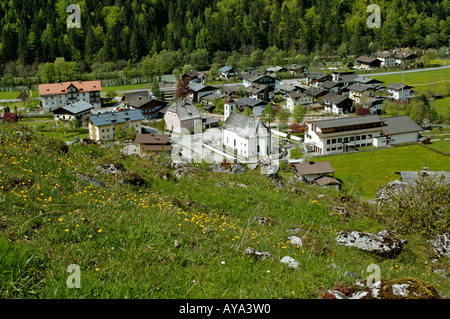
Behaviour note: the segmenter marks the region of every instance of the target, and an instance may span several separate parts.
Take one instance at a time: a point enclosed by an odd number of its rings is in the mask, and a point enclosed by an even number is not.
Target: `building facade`
[[[202,119],[201,114],[198,108],[190,102],[185,99],[181,99],[174,102],[167,110],[164,116],[165,123],[166,129],[174,133],[180,134],[187,133],[192,130],[197,126],[202,124]]]
[[[419,135],[419,131],[424,130],[407,116],[402,116],[383,118],[377,115],[367,115],[365,116],[360,116],[328,120],[313,121],[307,124],[307,130],[305,134],[305,147],[307,151],[322,155],[342,153],[356,150],[361,147],[370,146],[380,147],[418,141]]]
[[[133,129],[137,134],[141,134],[141,122],[144,118],[140,110],[131,110],[129,111],[125,111],[92,115],[88,118],[89,126],[89,131],[90,139],[97,141],[102,140],[107,141],[116,139],[116,133],[119,129],[127,131]]]
[[[75,81],[71,82],[66,82],[46,84],[39,84],[39,94],[41,99],[44,112],[52,111],[65,105],[81,101],[92,104],[96,108],[101,107],[100,93],[102,89],[101,81]]]
[[[225,151],[234,155],[237,157],[256,162],[258,157],[262,157],[272,154],[271,132],[265,125],[263,122],[253,117],[248,116],[235,112],[230,115],[224,123],[222,127],[222,142],[224,150]]]

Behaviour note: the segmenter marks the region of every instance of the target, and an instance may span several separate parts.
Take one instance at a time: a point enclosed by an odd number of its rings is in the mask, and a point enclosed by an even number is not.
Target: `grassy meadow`
[[[321,298],[326,290],[340,283],[354,283],[355,279],[347,277],[344,272],[353,272],[362,278],[368,278],[367,267],[374,262],[380,266],[382,278],[391,279],[410,277],[424,280],[433,285],[441,296],[449,298],[450,289],[443,278],[432,270],[449,267],[448,260],[442,259],[435,263],[427,262],[435,255],[426,238],[413,235],[400,236],[408,240],[408,245],[397,258],[384,259],[370,253],[337,245],[334,240],[338,232],[344,230],[377,232],[386,228],[367,214],[368,206],[356,198],[350,202],[345,194],[282,179],[285,186],[277,187],[273,181],[254,171],[236,175],[209,172],[207,164],[198,164],[198,173],[175,179],[167,158],[142,159],[134,156],[125,157],[117,148],[101,148],[94,145],[69,147],[68,151],[61,140],[37,135],[30,127],[17,124],[3,127],[0,136],[0,270],[0,298],[138,298],[192,298],[221,299],[230,298],[261,299]],[[353,158],[349,155],[341,156],[354,166],[368,168],[376,164],[373,154],[383,163],[391,163],[394,157],[400,162],[401,152],[413,153],[408,160],[420,155],[430,159],[425,163],[432,169],[446,165],[444,160],[419,147],[404,147],[382,157],[383,151],[368,152],[370,158]],[[124,175],[129,173],[141,176],[141,181],[133,185],[120,183],[116,177],[99,173],[94,167],[103,163],[114,163],[123,168]],[[73,264],[80,266],[81,280],[79,289],[67,288],[68,266]],[[243,254],[247,247],[270,252],[271,258],[257,261]],[[283,256],[291,256],[301,264],[301,269],[292,270],[279,262]],[[349,218],[332,213],[333,206],[343,206],[350,212]],[[76,174],[86,174],[103,182],[103,186],[88,183]],[[291,245],[286,237],[291,234],[299,236],[303,242],[302,246]],[[339,178],[344,177],[342,167],[330,158]],[[254,220],[257,216],[267,218],[268,223],[262,226]],[[415,158],[416,163],[422,167],[425,162]],[[404,168],[415,166],[404,160]],[[360,180],[369,178],[362,170]],[[17,136],[16,131],[25,133],[23,137]],[[394,165],[388,173],[399,168]]]
[[[363,152],[320,157],[315,159],[315,161],[329,161],[334,169],[336,177],[344,183],[344,187],[351,188],[363,197],[367,199],[376,197],[376,192],[389,182],[396,179],[400,179],[400,175],[394,173],[397,171],[414,171],[421,170],[427,166],[432,171],[450,170],[450,162],[448,157],[432,151],[418,145],[411,145],[399,147]],[[441,143],[447,145],[449,140]]]

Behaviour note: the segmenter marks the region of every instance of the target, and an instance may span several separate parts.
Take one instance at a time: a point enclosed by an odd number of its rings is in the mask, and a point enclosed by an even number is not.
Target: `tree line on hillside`
[[[367,27],[367,7],[370,1],[356,0],[195,0],[188,1],[172,0],[104,0],[100,1],[92,0],[74,1],[81,7],[81,28],[68,28],[66,22],[68,15],[66,8],[72,1],[66,0],[16,0],[3,2],[0,6],[0,48],[1,76],[8,72],[7,63],[13,61],[23,66],[22,74],[60,58],[70,62],[77,62],[82,72],[90,72],[100,65],[122,61],[133,64],[142,63],[144,68],[156,68],[158,74],[188,63],[204,67],[216,60],[227,60],[233,53],[246,55],[248,64],[256,63],[267,54],[274,53],[271,57],[278,60],[287,57],[336,54],[341,56],[367,54],[380,50],[399,47],[438,48],[448,44],[450,17],[450,0],[433,1],[409,0],[380,1],[382,23],[380,29]]]

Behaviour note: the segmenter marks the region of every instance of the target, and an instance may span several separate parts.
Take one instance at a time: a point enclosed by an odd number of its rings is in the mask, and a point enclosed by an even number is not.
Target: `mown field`
[[[356,279],[346,276],[346,272],[353,272],[362,278],[368,278],[367,268],[372,262],[380,266],[382,278],[393,279],[410,277],[423,280],[433,285],[441,296],[449,298],[450,289],[445,280],[433,270],[450,267],[446,258],[431,264],[434,254],[427,238],[415,235],[401,235],[409,241],[403,252],[395,258],[385,259],[366,252],[337,245],[335,241],[336,234],[342,230],[378,232],[386,227],[368,215],[368,207],[357,199],[350,201],[347,194],[282,180],[285,186],[278,188],[273,181],[254,171],[236,175],[209,172],[207,164],[198,164],[198,173],[175,179],[167,158],[143,159],[134,156],[126,157],[116,148],[101,148],[93,145],[65,148],[63,141],[37,135],[26,125],[3,126],[0,136],[0,270],[0,298],[181,298],[185,299],[266,298],[321,298],[326,290],[340,283],[354,283]],[[101,163],[114,163],[122,168],[132,184],[122,184],[117,177],[102,174],[94,168]],[[79,290],[67,287],[69,265],[79,265],[81,277]],[[247,247],[269,252],[272,258],[257,261],[242,254]],[[283,256],[291,256],[301,263],[301,268],[293,271],[279,262]],[[86,174],[103,182],[103,186],[92,184],[78,177],[75,173]],[[331,213],[334,206],[344,206],[351,215],[346,217]],[[291,245],[287,239],[289,233],[301,237],[303,246]],[[261,225],[254,220],[257,216],[267,218],[268,223]],[[423,150],[412,147],[410,151],[414,156]],[[342,176],[341,168],[336,164],[337,176]],[[363,166],[356,158],[351,164]],[[431,161],[426,164],[432,169],[436,168]],[[366,160],[366,167],[376,162]],[[387,166],[388,155],[381,166]],[[17,135],[17,131],[24,133],[23,137]]]
[[[442,93],[445,89],[450,83],[450,69],[444,69],[442,70],[438,70],[418,72],[405,73],[404,78],[404,83],[414,87],[413,90],[421,93],[426,91],[430,89],[434,92],[438,93]],[[377,76],[374,78],[383,82],[385,86],[391,83],[402,83],[402,74],[389,74]]]
[[[375,198],[377,191],[389,182],[396,179],[400,179],[400,175],[394,173],[397,171],[414,171],[421,170],[426,166],[432,171],[450,170],[450,162],[449,157],[434,152],[418,145],[411,145],[386,149],[339,155],[320,157],[314,159],[317,161],[329,161],[336,172],[335,176],[344,183],[344,187],[352,189],[366,199]],[[441,143],[448,146],[449,140]]]

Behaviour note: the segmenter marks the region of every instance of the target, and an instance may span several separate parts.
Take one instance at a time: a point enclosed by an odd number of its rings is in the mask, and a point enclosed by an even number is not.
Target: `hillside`
[[[147,160],[132,156],[126,158],[116,147],[78,146],[66,147],[62,141],[36,136],[32,130],[20,125],[2,126],[0,139],[0,298],[204,298],[208,299],[241,298],[322,298],[326,290],[342,283],[354,284],[355,279],[345,273],[350,272],[367,279],[366,268],[372,263],[380,266],[382,278],[391,280],[410,277],[426,281],[435,287],[440,296],[449,298],[449,287],[436,269],[449,269],[448,258],[430,262],[435,255],[426,237],[415,235],[401,235],[409,241],[401,254],[394,258],[382,258],[374,254],[336,244],[335,237],[342,229],[376,233],[386,228],[382,224],[368,215],[369,206],[344,193],[335,193],[284,179],[282,184],[253,171],[237,175],[210,172],[206,164],[197,166],[199,172],[176,179],[167,159]],[[79,265],[81,273],[81,289],[67,289],[68,265]],[[128,184],[121,183],[121,178],[100,173],[95,166],[110,163],[122,168]],[[271,257],[265,260],[257,260],[244,254],[247,247],[269,252]],[[288,255],[300,263],[300,269],[291,270],[279,261]],[[291,245],[286,237],[293,234],[301,238],[302,244]],[[349,212],[349,216],[339,215],[331,209],[341,205]],[[92,185],[77,173],[97,179]]]

